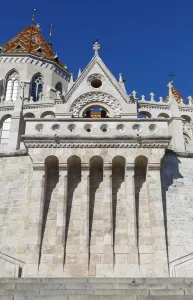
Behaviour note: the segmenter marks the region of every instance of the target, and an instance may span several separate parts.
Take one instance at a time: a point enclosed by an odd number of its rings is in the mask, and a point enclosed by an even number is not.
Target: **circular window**
[[[105,124],[101,125],[100,129],[105,133],[107,133],[109,130],[109,126]]]
[[[76,125],[74,124],[70,124],[68,127],[69,131],[71,132],[75,132],[76,128]]]
[[[84,127],[84,128],[87,132],[91,132],[92,128],[92,125],[88,124],[87,123]]]
[[[91,86],[94,88],[98,88],[102,86],[102,81],[100,79],[96,78],[91,81]]]
[[[38,132],[42,132],[43,130],[43,126],[44,128],[43,124],[37,124],[35,128]]]
[[[116,128],[119,133],[124,133],[126,129],[124,125],[123,124],[119,124],[119,126],[118,124]]]

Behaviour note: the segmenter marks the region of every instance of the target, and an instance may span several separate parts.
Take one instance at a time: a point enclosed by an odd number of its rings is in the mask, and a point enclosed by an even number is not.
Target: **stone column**
[[[149,162],[148,171],[147,176],[148,174],[148,189],[149,207],[151,224],[152,238],[153,247],[154,255],[154,275],[158,277],[165,277],[169,276],[168,269],[167,255],[166,246],[166,241],[164,223],[163,207],[162,198],[161,184],[160,171],[160,162],[157,163]]]
[[[55,250],[56,256],[56,263],[59,263],[62,268],[63,266],[64,261],[65,241],[66,221],[67,198],[67,164],[65,163],[59,163],[59,180],[57,186],[58,190],[57,209],[56,230],[56,252]]]
[[[28,225],[27,223],[27,238],[26,242],[27,250],[27,261],[24,267],[24,276],[37,276],[38,270],[40,250],[41,240],[42,228],[43,216],[45,196],[45,186],[46,182],[45,173],[45,168],[44,163],[33,163],[33,173],[31,191],[31,196],[29,200]]]
[[[113,264],[114,260],[113,245],[113,226],[112,205],[112,164],[106,163],[104,163],[103,178],[104,194],[103,192],[104,210],[103,214],[104,216],[104,264]]]
[[[134,171],[135,167],[134,163],[126,163],[125,174],[125,187],[126,191],[125,196],[126,194],[127,209],[128,229],[128,263],[131,264],[137,264],[138,262],[137,240],[136,217],[135,194],[135,184]]]
[[[81,211],[80,238],[80,260],[79,258],[80,264],[84,264],[88,269],[89,255],[89,201],[90,189],[89,191],[90,179],[89,173],[90,171],[89,164],[83,163],[82,162],[81,173]]]

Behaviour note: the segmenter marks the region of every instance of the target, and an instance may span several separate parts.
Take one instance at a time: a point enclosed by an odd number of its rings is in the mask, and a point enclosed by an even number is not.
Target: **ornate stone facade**
[[[193,209],[192,205],[193,145],[192,123],[193,109],[191,96],[187,102],[181,99],[172,82],[168,84],[169,92],[167,97],[156,101],[152,92],[150,100],[138,99],[135,91],[127,95],[121,73],[118,82],[105,65],[99,55],[100,46],[97,41],[94,46],[95,55],[83,72],[79,71],[76,82],[54,54],[50,57],[20,50],[8,52],[6,46],[0,53],[0,124],[1,128],[0,161],[0,277],[152,277],[193,277],[193,263],[192,250],[193,244],[192,223]],[[5,101],[7,94],[10,101]]]

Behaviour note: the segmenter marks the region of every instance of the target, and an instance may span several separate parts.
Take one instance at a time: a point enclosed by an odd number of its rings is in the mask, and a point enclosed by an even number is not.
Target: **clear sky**
[[[113,74],[117,79],[119,73],[123,73],[126,83],[127,92],[130,93],[135,89],[139,98],[143,94],[149,99],[149,93],[154,92],[156,98],[163,96],[167,93],[168,74],[172,71],[175,75],[175,86],[184,98],[193,94],[193,0],[99,0],[60,0],[54,1],[46,0],[20,1],[7,0],[1,2],[1,12],[0,25],[1,31],[0,44],[4,44],[8,40],[13,37],[21,30],[31,24],[32,7],[39,8],[35,20],[40,23],[43,36],[48,39],[50,22],[54,24],[53,41],[53,48],[58,54],[62,62],[66,64],[70,72],[76,76],[80,65],[84,68],[93,56],[92,43],[97,37],[101,45],[100,55]]]

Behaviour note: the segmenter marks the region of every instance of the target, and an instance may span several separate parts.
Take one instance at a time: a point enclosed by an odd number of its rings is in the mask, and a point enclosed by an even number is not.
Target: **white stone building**
[[[173,82],[168,83],[169,93],[165,99],[154,100],[154,93],[150,94],[150,100],[138,99],[135,91],[128,95],[121,74],[118,81],[106,66],[99,55],[100,46],[97,40],[94,44],[94,56],[75,81],[71,75],[41,35],[39,26],[31,25],[25,29],[14,38],[0,48],[0,124],[1,128],[0,153],[0,277],[174,277],[193,277],[193,134],[192,129],[193,109],[192,96],[185,102],[173,86]]]

